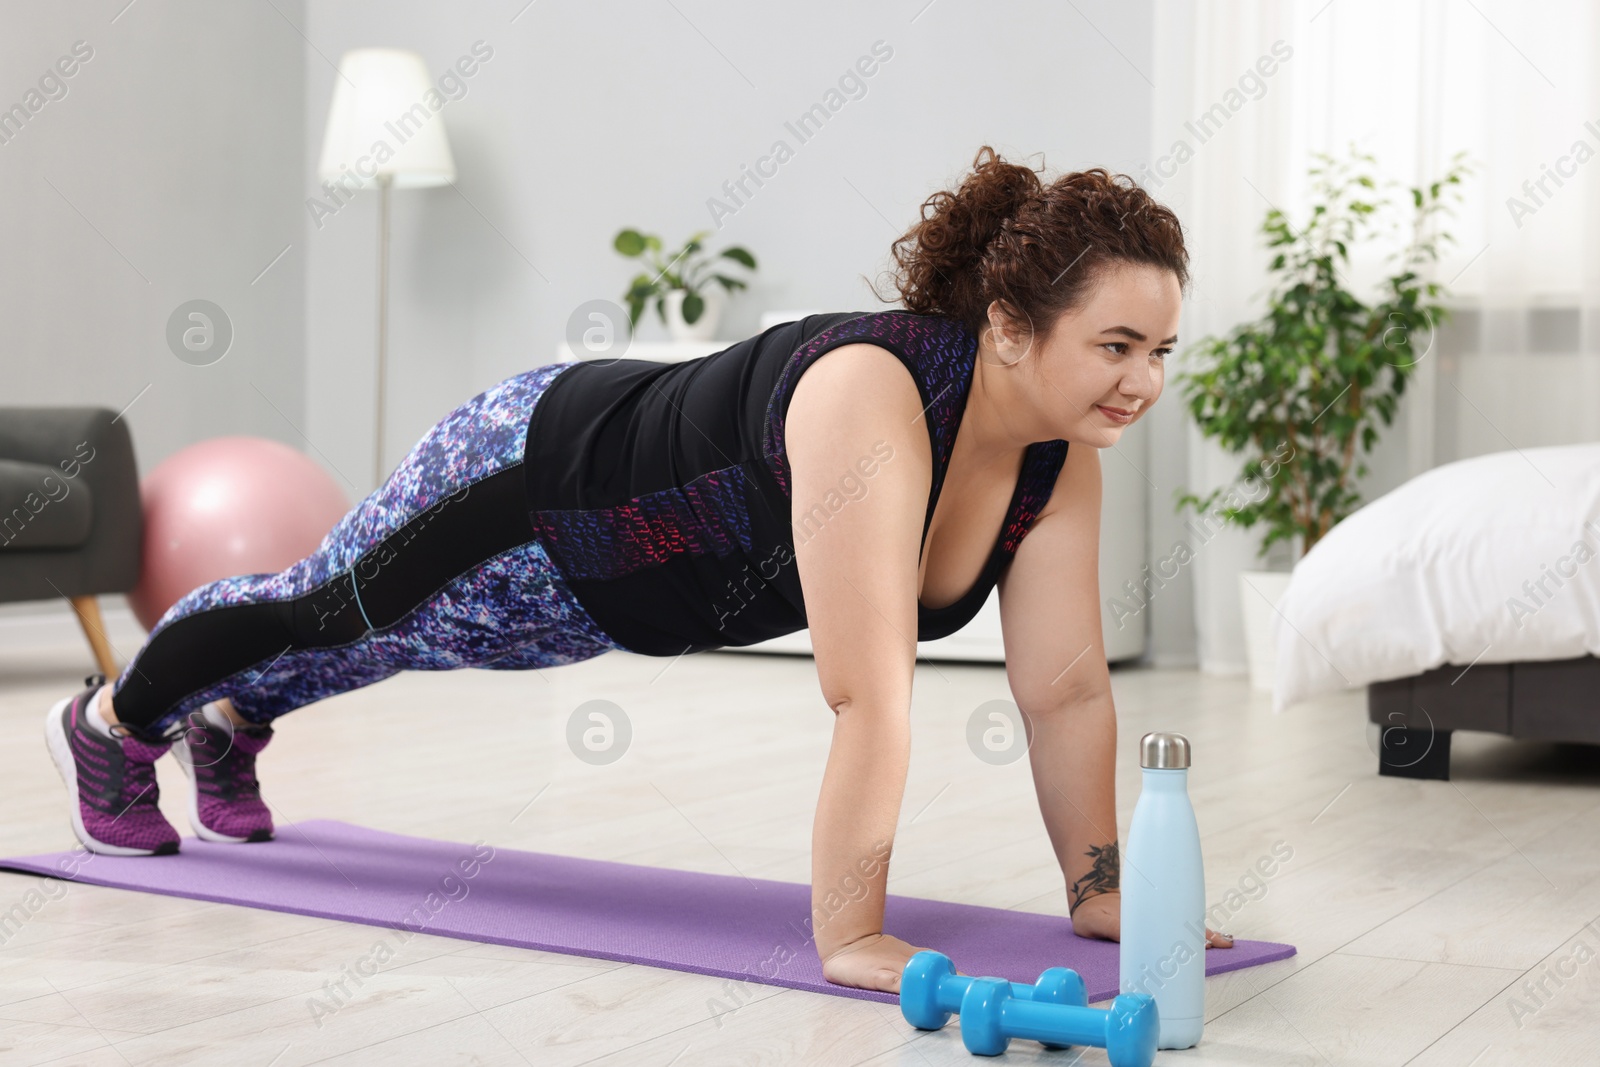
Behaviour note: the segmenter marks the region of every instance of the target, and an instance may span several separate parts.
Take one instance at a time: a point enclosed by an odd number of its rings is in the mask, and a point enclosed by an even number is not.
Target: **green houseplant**
[[[1346,161],[1318,152],[1310,169],[1312,204],[1306,224],[1297,230],[1277,207],[1268,209],[1261,229],[1273,254],[1269,266],[1272,281],[1266,310],[1259,319],[1239,325],[1226,336],[1202,339],[1189,354],[1178,380],[1188,408],[1203,435],[1240,457],[1245,492],[1231,484],[1202,495],[1180,492],[1177,504],[1225,523],[1264,528],[1257,556],[1281,540],[1304,554],[1362,503],[1355,481],[1367,473],[1365,457],[1394,417],[1409,379],[1433,342],[1434,329],[1448,318],[1446,287],[1423,276],[1450,236],[1437,230],[1437,216],[1448,211],[1469,169],[1459,152],[1439,179],[1410,189],[1398,207],[1374,177],[1375,159],[1352,148]],[[1287,574],[1244,572],[1239,580],[1253,687],[1271,690],[1274,663],[1270,614],[1287,585]],[[1384,261],[1387,274],[1369,302],[1352,290],[1348,281],[1351,249],[1379,237],[1383,228],[1400,244]]]
[[[1408,214],[1394,225],[1405,233],[1402,246],[1387,258],[1395,266],[1370,304],[1350,290],[1346,281],[1351,247],[1372,237],[1394,205],[1372,176],[1373,156],[1353,151],[1346,162],[1319,152],[1311,169],[1313,201],[1308,222],[1298,231],[1276,207],[1268,209],[1261,229],[1273,254],[1269,269],[1274,281],[1265,314],[1220,338],[1204,338],[1188,355],[1189,367],[1177,376],[1189,411],[1203,434],[1244,457],[1240,477],[1266,488],[1260,499],[1217,505],[1235,491],[1225,486],[1203,496],[1182,492],[1178,506],[1216,514],[1243,527],[1265,526],[1259,555],[1277,541],[1297,542],[1302,554],[1362,503],[1354,481],[1368,472],[1363,458],[1393,419],[1409,378],[1432,341],[1433,330],[1449,318],[1446,287],[1422,276],[1450,235],[1437,232],[1434,221],[1469,170],[1459,152],[1440,179],[1408,190]]]
[[[715,329],[719,293],[711,284],[720,284],[727,295],[747,287],[744,281],[720,272],[720,260],[730,260],[750,270],[756,269],[756,258],[746,249],[734,245],[713,256],[704,249],[703,241],[712,231],[702,231],[692,235],[674,255],[665,258],[660,237],[624,227],[614,238],[613,247],[620,255],[643,259],[649,269],[633,277],[623,298],[629,307],[630,327],[636,328],[645,309],[652,301],[663,323],[679,339],[708,338]]]

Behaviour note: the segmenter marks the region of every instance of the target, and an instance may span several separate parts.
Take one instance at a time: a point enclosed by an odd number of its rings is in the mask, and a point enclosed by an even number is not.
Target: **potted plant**
[[[663,244],[659,237],[628,228],[620,230],[612,242],[617,253],[633,258],[645,258],[650,271],[635,275],[624,297],[629,309],[630,327],[636,328],[644,309],[651,301],[674,340],[707,340],[714,335],[725,295],[746,287],[745,281],[714,271],[719,259],[728,259],[754,271],[757,262],[751,253],[739,246],[727,247],[714,258],[704,251],[702,242],[712,231],[697,232],[671,257],[663,260]],[[713,281],[723,286],[720,291],[712,287]]]
[[[1203,435],[1244,458],[1240,473],[1251,493],[1227,485],[1204,495],[1180,492],[1179,505],[1245,527],[1265,526],[1257,557],[1282,540],[1303,555],[1362,502],[1354,482],[1368,472],[1363,458],[1393,419],[1410,376],[1431,345],[1436,326],[1448,318],[1445,287],[1421,276],[1450,236],[1436,231],[1435,219],[1469,170],[1459,152],[1439,180],[1411,189],[1401,216],[1373,176],[1375,158],[1352,149],[1348,162],[1318,152],[1311,170],[1312,207],[1307,222],[1297,230],[1277,208],[1268,209],[1262,227],[1270,251],[1272,284],[1266,313],[1222,338],[1205,338],[1192,351],[1190,367],[1177,376],[1188,407]],[[1240,574],[1252,686],[1270,690],[1272,674],[1271,614],[1289,579],[1286,573],[1256,571]],[[1400,232],[1401,247],[1385,259],[1394,265],[1370,304],[1348,288],[1349,251],[1384,222]]]

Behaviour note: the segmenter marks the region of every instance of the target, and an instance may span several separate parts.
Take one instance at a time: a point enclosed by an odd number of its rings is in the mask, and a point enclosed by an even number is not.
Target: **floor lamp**
[[[391,190],[445,185],[455,180],[455,169],[440,111],[447,100],[432,82],[420,54],[404,50],[373,48],[347,51],[341,59],[328,117],[318,171],[325,192],[340,206],[358,189],[376,187],[380,194],[377,335],[373,470],[374,488],[381,484],[385,473],[384,440],[386,406],[388,273]]]

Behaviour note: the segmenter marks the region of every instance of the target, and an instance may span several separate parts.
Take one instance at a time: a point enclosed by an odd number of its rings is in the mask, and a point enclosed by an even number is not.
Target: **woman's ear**
[[[1011,365],[1022,361],[1032,349],[1035,338],[1033,328],[1026,315],[1002,300],[996,299],[991,302],[986,310],[988,324],[981,339],[995,354],[994,361],[1001,365]]]

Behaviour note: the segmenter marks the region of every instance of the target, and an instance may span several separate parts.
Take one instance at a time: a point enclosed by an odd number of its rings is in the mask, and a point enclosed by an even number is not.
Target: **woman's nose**
[[[1154,398],[1160,387],[1157,376],[1159,372],[1147,363],[1140,369],[1133,369],[1123,376],[1120,385],[1120,391],[1126,395],[1148,401]]]

